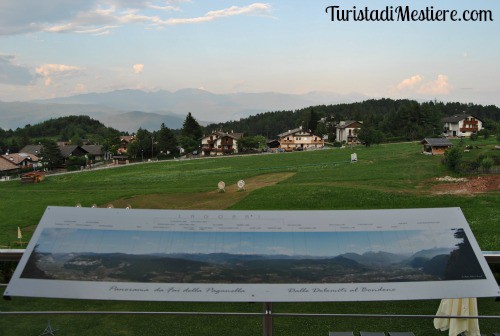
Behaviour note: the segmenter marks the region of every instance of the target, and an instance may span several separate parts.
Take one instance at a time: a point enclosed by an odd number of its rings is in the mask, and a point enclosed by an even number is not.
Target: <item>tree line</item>
[[[184,121],[180,131],[170,129],[163,122],[160,127],[160,130],[153,132],[140,128],[135,135],[135,140],[128,145],[127,154],[133,158],[162,158],[170,156],[175,156],[180,154],[181,149],[187,153],[196,152],[199,148],[201,139],[204,131],[202,127],[189,112]]]
[[[291,111],[278,111],[262,113],[238,120],[211,124],[206,127],[208,130],[229,129],[249,135],[262,135],[270,139],[287,130],[296,128],[301,126],[319,135],[329,134],[329,139],[334,141],[334,123],[344,120],[352,120],[363,121],[363,126],[377,131],[388,141],[418,140],[427,137],[440,135],[443,130],[442,117],[465,113],[474,115],[484,122],[485,129],[495,135],[498,131],[498,124],[500,120],[500,109],[493,105],[485,106],[473,104],[454,103],[446,103],[433,101],[421,103],[413,100],[402,99],[396,100],[383,98],[367,100],[362,102],[331,105],[319,105]],[[328,121],[325,123],[317,122],[322,119]]]

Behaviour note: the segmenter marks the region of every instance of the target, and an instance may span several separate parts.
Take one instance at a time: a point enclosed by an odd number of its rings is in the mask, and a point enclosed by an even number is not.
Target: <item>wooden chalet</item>
[[[445,151],[453,146],[451,142],[446,138],[426,138],[420,142],[423,146],[423,152],[421,153],[432,155],[440,155],[444,154]]]

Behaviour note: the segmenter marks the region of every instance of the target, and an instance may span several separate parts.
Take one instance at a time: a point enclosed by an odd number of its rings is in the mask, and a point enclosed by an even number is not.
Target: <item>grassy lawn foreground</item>
[[[368,209],[461,207],[477,239],[482,250],[499,250],[500,194],[498,190],[474,194],[436,194],[434,188],[440,183],[435,178],[450,175],[440,163],[443,157],[420,155],[421,147],[418,143],[380,145],[369,148],[340,149],[199,160],[188,160],[152,163],[95,171],[49,177],[40,185],[23,185],[18,181],[0,183],[0,245],[14,246],[17,236],[17,226],[21,227],[24,241],[29,239],[46,207],[50,205],[73,206],[78,202],[87,207],[94,203],[102,207],[110,203],[119,208],[131,203],[134,208],[239,209],[259,210],[268,209]],[[0,335],[37,335],[42,333],[49,318],[54,329],[61,329],[55,334],[90,335],[235,335],[259,335],[262,329],[261,318],[232,317],[126,316],[17,316],[3,316],[0,320]],[[121,302],[13,298],[12,301],[0,301],[0,311],[51,310],[199,311],[261,312],[262,304]],[[445,335],[433,329],[432,320],[411,319],[289,318],[275,318],[275,334],[280,335],[327,335],[328,330],[365,330],[369,331],[412,330],[419,336]],[[403,302],[311,303],[276,303],[273,312],[407,314],[435,314],[439,300]],[[484,315],[498,315],[499,302],[486,298],[478,300],[480,313]],[[482,332],[500,331],[499,320],[481,320]],[[235,191],[235,183],[241,179],[247,181],[247,191]],[[217,183],[222,180],[228,185],[226,193],[217,193]],[[357,152],[359,162],[353,164],[349,162],[351,152]]]

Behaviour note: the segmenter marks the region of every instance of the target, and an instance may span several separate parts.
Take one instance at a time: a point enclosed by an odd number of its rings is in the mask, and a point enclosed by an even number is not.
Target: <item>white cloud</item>
[[[451,92],[452,86],[450,85],[448,77],[441,74],[437,76],[436,80],[428,82],[424,82],[424,77],[420,75],[415,75],[409,78],[402,80],[396,87],[397,91],[406,93],[411,92],[418,94],[433,95],[446,95]]]
[[[271,9],[270,4],[260,3],[254,3],[247,6],[233,6],[225,9],[210,11],[201,17],[189,18],[165,18],[166,13],[180,11],[183,4],[190,3],[190,0],[165,0],[161,1],[141,0],[48,0],[44,1],[32,0],[16,0],[18,1],[0,1],[0,35],[10,35],[44,31],[52,33],[80,33],[98,35],[105,35],[111,33],[115,29],[123,25],[135,23],[140,23],[158,27],[170,25],[204,22],[212,21],[221,18],[242,15],[268,15]]]
[[[144,64],[135,64],[134,63],[133,68],[135,74],[139,74],[143,72],[144,66]]]
[[[12,55],[0,55],[0,83],[4,84],[15,85],[30,85],[35,84],[36,76],[29,67],[27,67],[16,63],[16,57]]]
[[[240,15],[265,15],[270,13],[271,7],[269,4],[259,3],[255,3],[248,6],[243,7],[233,6],[225,9],[207,12],[204,16],[192,18],[182,18],[170,19],[165,22],[170,25],[199,23],[212,21],[221,18]]]
[[[36,73],[42,76],[48,76],[56,74],[59,75],[66,75],[72,73],[74,73],[81,70],[81,68],[74,66],[59,64],[45,64],[41,66],[36,68]]]
[[[415,75],[413,76],[405,79],[398,84],[397,87],[398,90],[403,90],[415,87],[416,84],[420,83],[423,79],[423,77],[419,75]]]
[[[433,95],[445,95],[450,93],[451,89],[451,85],[449,84],[449,80],[447,76],[445,75],[440,74],[435,81],[430,82],[424,84],[420,87],[418,92],[421,93]]]
[[[45,86],[50,86],[54,84],[54,78],[60,78],[72,76],[77,75],[83,70],[79,67],[69,65],[59,64],[45,64],[36,68],[36,73],[44,78],[44,82]]]

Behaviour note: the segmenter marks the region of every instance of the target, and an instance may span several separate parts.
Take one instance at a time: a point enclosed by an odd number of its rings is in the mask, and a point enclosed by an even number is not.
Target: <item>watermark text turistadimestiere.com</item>
[[[433,6],[429,6],[419,9],[415,9],[408,6],[386,6],[382,9],[372,9],[367,6],[358,8],[354,6],[348,9],[338,5],[333,5],[325,7],[325,12],[329,15],[332,22],[364,21],[381,22],[443,22],[447,21],[454,22],[485,22],[494,21],[492,10],[482,9],[459,10],[449,9],[438,9]]]

